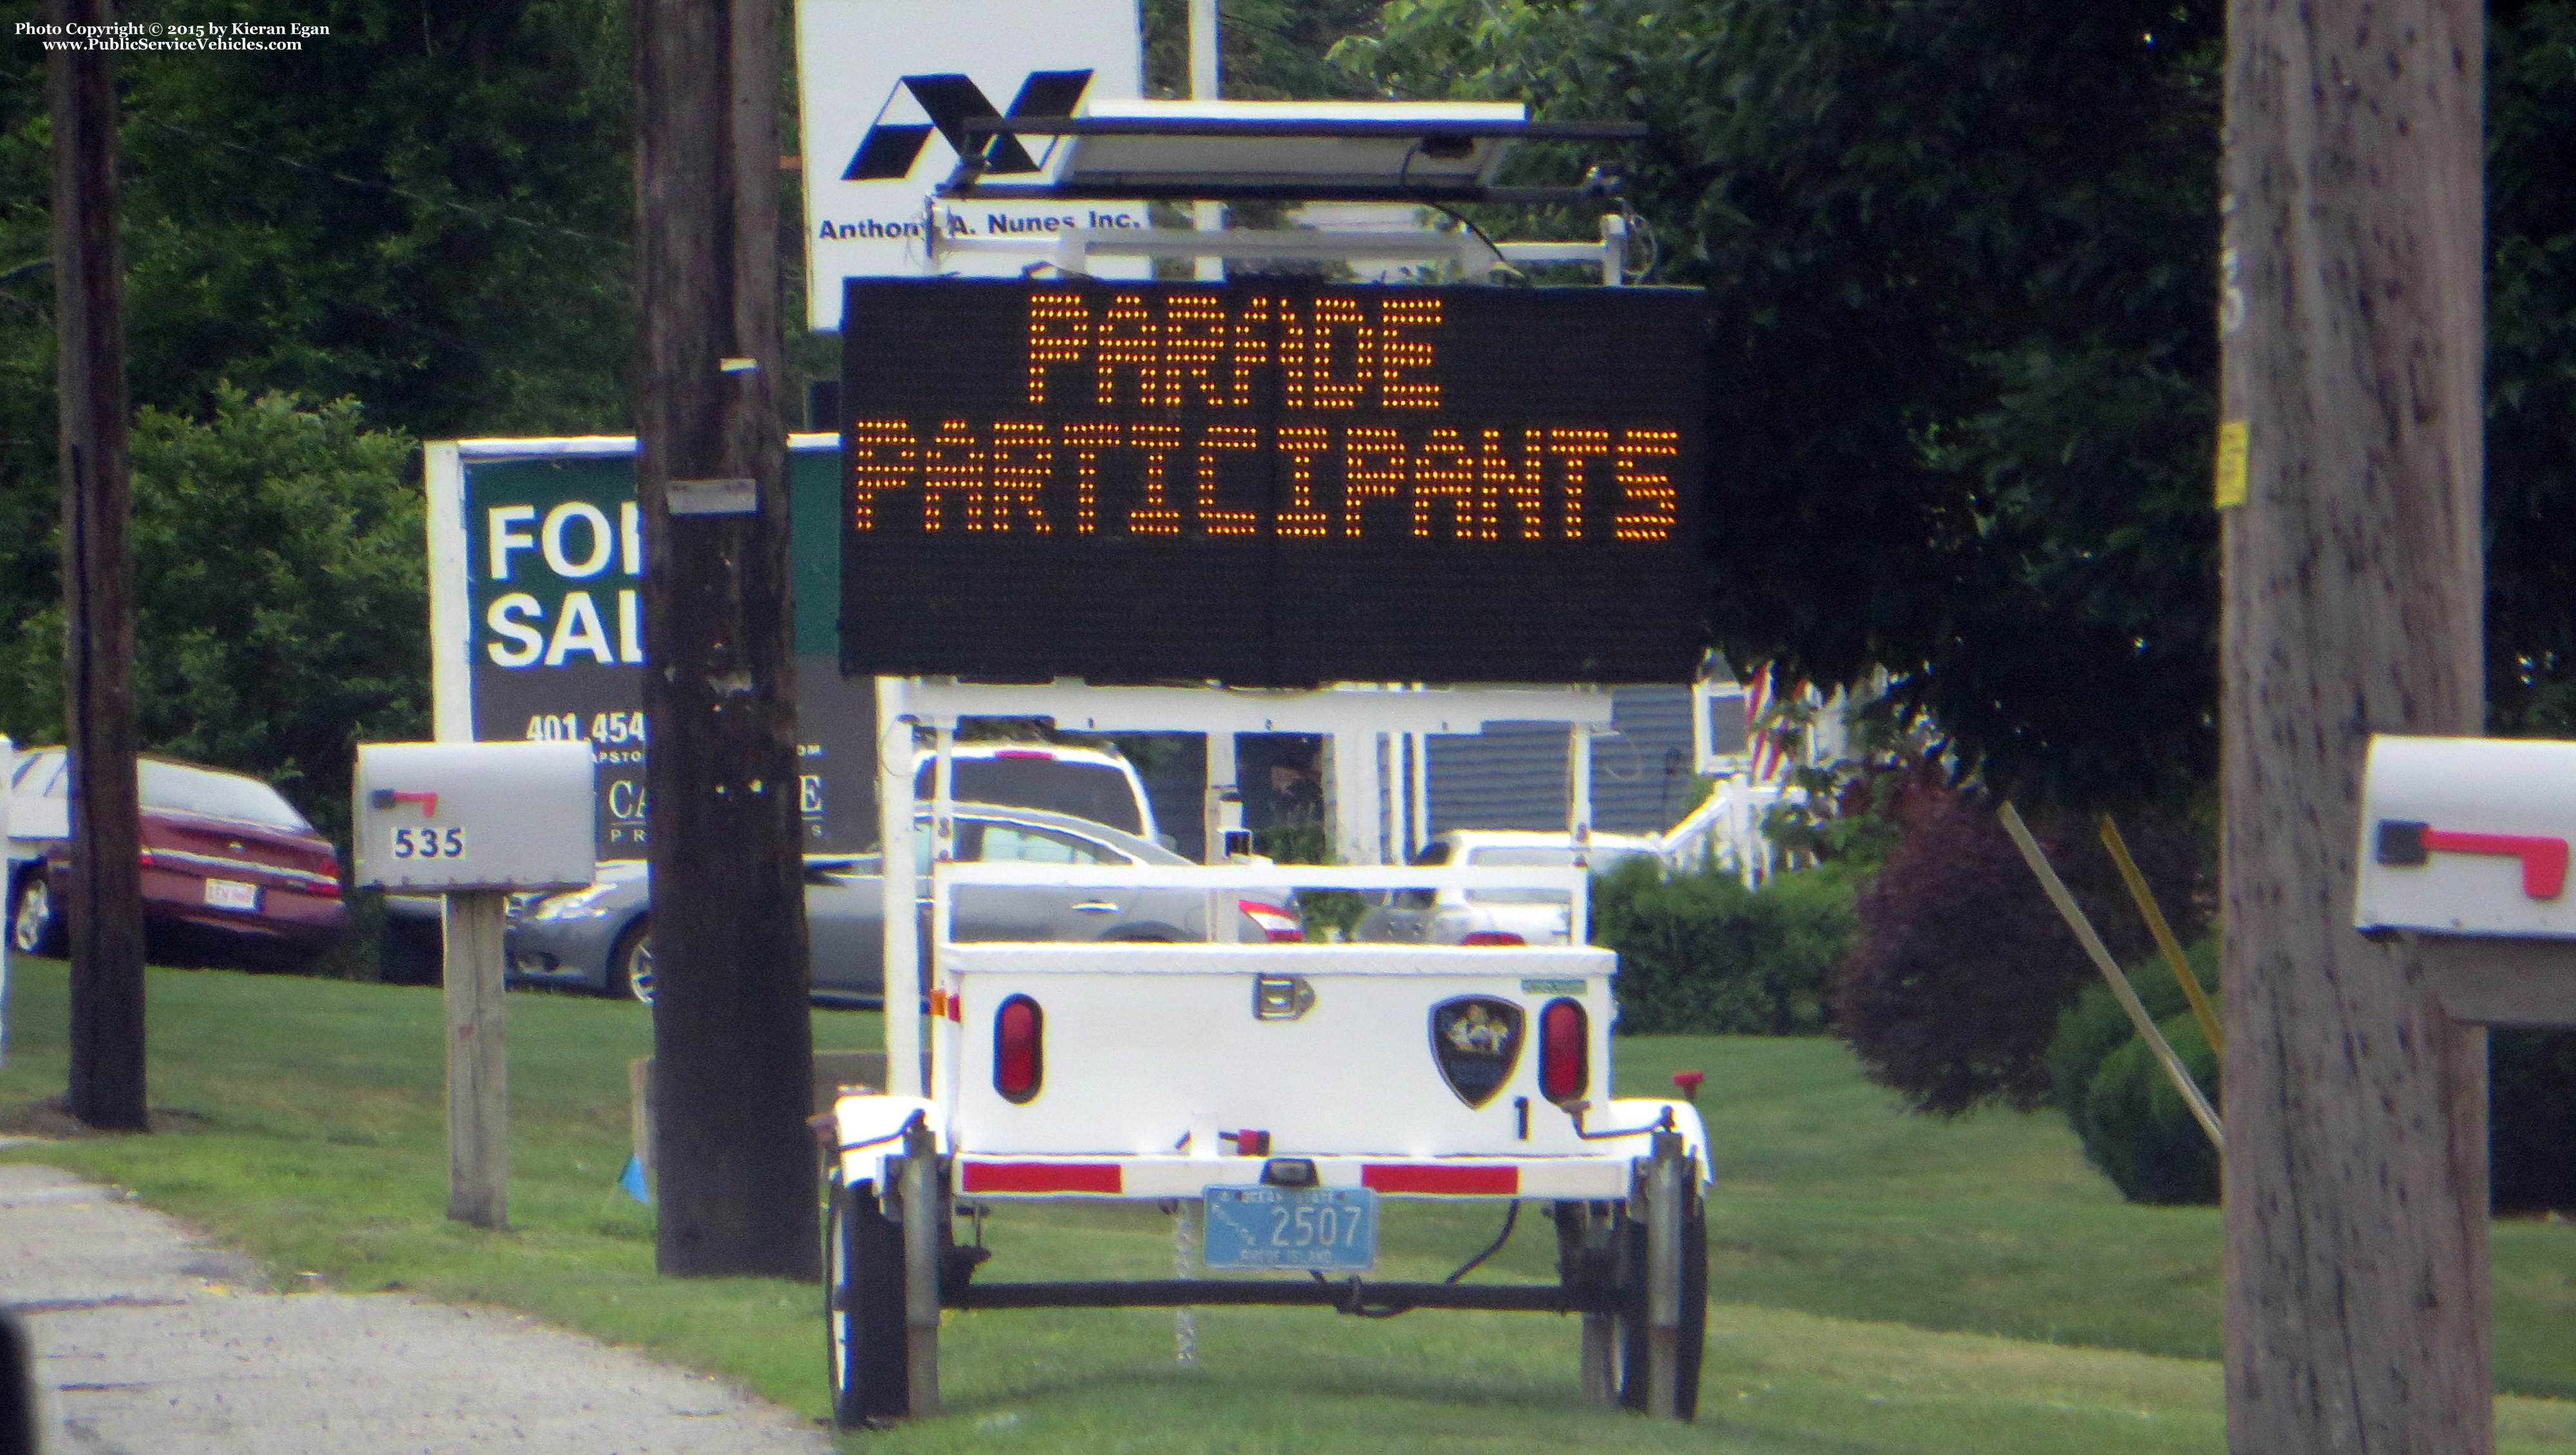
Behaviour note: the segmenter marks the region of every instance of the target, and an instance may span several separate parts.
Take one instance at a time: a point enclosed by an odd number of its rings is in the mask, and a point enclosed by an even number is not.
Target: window
[[[149,759],[139,761],[140,797],[142,806],[202,814],[272,827],[311,832],[311,825],[275,790],[257,780],[234,774]]]
[[[984,825],[981,860],[985,862],[1001,861],[1054,864],[1119,865],[1128,861],[1101,845],[1074,835],[1032,826],[994,822]]]
[[[1038,809],[1088,819],[1130,833],[1141,833],[1143,825],[1134,785],[1125,771],[1111,764],[1060,758],[1051,755],[953,759],[952,799],[956,801]],[[916,774],[916,796],[924,801],[932,797],[934,762],[925,762]]]
[[[1468,863],[1482,867],[1571,867],[1576,855],[1571,847],[1494,847],[1473,850]],[[1570,902],[1566,891],[1534,888],[1469,889],[1468,900],[1481,903],[1562,904]]]
[[[1508,867],[1572,867],[1575,855],[1571,848],[1529,846],[1525,847],[1491,847],[1472,851],[1469,862],[1479,866]],[[1485,903],[1569,903],[1568,893],[1556,889],[1503,889],[1469,890],[1468,899]],[[1588,852],[1590,873],[1604,874],[1623,861],[1648,856],[1641,850],[1606,850],[1596,848]]]
[[[30,796],[58,798],[65,796],[64,767],[67,754],[57,751],[22,756],[12,774],[12,791]]]

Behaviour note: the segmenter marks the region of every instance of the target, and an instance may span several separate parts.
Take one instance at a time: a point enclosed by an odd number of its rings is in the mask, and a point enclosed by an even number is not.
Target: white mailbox
[[[361,886],[414,890],[528,890],[582,886],[593,882],[595,867],[594,767],[589,745],[581,741],[365,744],[358,747],[355,795],[356,882]]]
[[[2576,834],[2576,742],[2382,735],[2372,739],[2364,778],[2355,923],[2362,930],[2402,929],[2448,935],[2555,939],[2576,938],[2576,896],[2568,892],[2570,841]]]

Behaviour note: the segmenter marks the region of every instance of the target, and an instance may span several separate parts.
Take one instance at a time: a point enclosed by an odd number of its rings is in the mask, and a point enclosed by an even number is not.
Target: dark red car
[[[347,920],[335,850],[274,788],[245,774],[147,756],[139,762],[142,894],[151,949],[156,958],[237,960],[280,969],[307,962],[337,942]],[[68,840],[53,836],[39,858],[14,866],[8,897],[13,948],[23,953],[57,956],[65,951],[64,897],[68,889]],[[68,776],[63,748],[38,748],[23,754],[12,777],[13,833],[21,839],[40,833],[67,834]]]

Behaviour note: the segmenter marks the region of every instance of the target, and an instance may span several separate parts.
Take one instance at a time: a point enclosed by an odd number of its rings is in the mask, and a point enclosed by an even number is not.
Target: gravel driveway
[[[19,1314],[42,1358],[36,1375],[55,1433],[47,1455],[413,1455],[461,1450],[579,1455],[825,1455],[833,1446],[813,1424],[724,1383],[499,1310],[436,1305],[401,1294],[269,1293],[252,1265],[116,1192],[46,1166],[0,1164],[0,1304]]]

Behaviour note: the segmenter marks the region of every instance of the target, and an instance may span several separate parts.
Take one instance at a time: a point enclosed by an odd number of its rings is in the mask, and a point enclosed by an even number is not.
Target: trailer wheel
[[[1622,1206],[1614,1236],[1619,1266],[1619,1311],[1617,1318],[1620,1405],[1634,1411],[1647,1412],[1650,1399],[1648,1252],[1646,1222],[1629,1216]],[[1693,1187],[1681,1231],[1681,1322],[1679,1326],[1676,1417],[1685,1422],[1695,1418],[1707,1320],[1707,1237],[1703,1206]]]
[[[899,1227],[883,1215],[871,1181],[842,1185],[836,1172],[833,1183],[826,1304],[831,1399],[835,1424],[842,1429],[861,1428],[872,1422],[909,1414],[902,1235]]]

